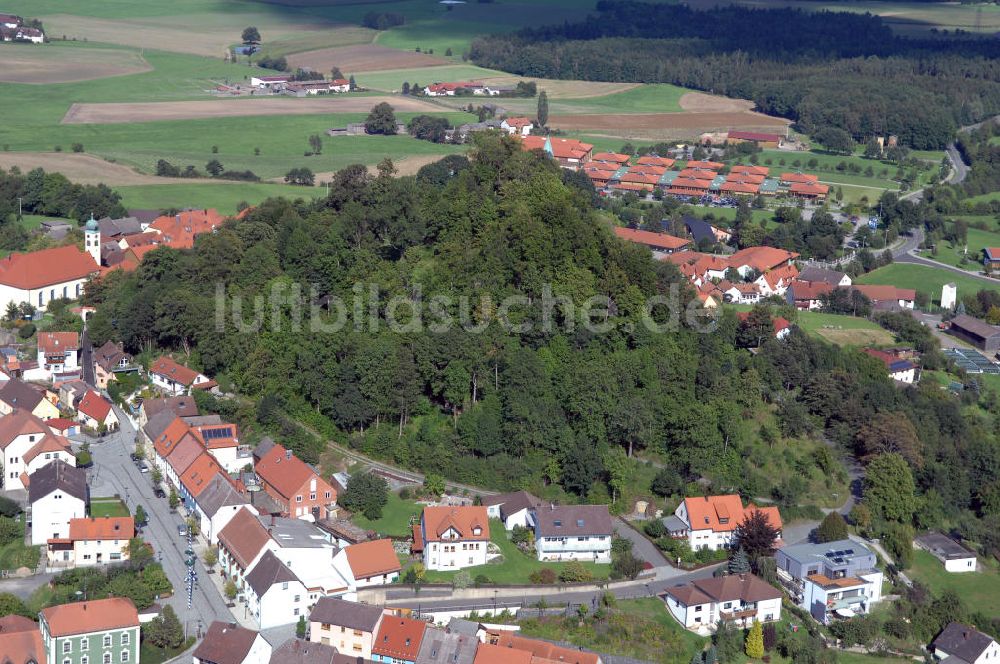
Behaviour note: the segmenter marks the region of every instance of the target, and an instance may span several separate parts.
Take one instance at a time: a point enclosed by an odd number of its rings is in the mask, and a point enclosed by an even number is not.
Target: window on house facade
[[[123,632],[121,635],[121,645],[129,645],[130,641],[130,634],[127,632]]]
[[[63,642],[62,646],[62,650],[63,654],[68,654],[71,650],[71,642],[67,640]]]
[[[295,498],[296,502],[299,503],[303,502],[303,498],[301,495],[297,495]]]
[[[315,494],[314,492],[309,494],[309,499],[312,501],[316,500],[316,492]]]
[[[83,655],[80,660],[80,664],[89,664],[89,656],[85,655]]]
[[[124,649],[121,653],[120,661],[123,662],[129,662],[129,656],[130,658],[129,651]]]
[[[85,637],[81,639],[80,648],[81,652],[85,652],[89,650],[89,637]]]
[[[111,646],[112,644],[112,636],[109,634],[105,634],[103,638],[103,647],[107,648]]]
[[[326,499],[330,499],[331,497],[331,493],[330,491],[326,491],[325,493],[325,497]]]
[[[102,664],[112,664],[112,656],[110,652],[103,653]]]

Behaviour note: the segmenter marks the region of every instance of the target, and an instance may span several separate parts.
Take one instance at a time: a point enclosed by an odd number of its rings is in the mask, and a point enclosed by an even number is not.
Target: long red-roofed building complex
[[[766,133],[745,131],[729,131],[727,135],[727,141],[730,143],[740,143],[751,142],[762,148],[778,148],[782,140],[781,136],[777,134]]]
[[[673,236],[668,234],[620,227],[615,227],[614,231],[616,236],[627,241],[647,246],[654,252],[661,254],[669,254],[682,249],[690,245],[690,240]]]

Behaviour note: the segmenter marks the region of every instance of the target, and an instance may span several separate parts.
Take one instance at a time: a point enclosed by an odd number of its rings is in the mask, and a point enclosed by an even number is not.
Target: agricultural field
[[[893,285],[900,288],[908,288],[928,293],[934,304],[939,304],[942,285],[949,283],[956,283],[959,298],[983,289],[990,289],[1000,291],[1000,282],[992,282],[970,276],[964,276],[949,270],[920,265],[901,263],[894,263],[864,275],[855,281],[861,284],[878,284]]]
[[[832,343],[842,346],[883,346],[892,344],[895,340],[891,333],[873,322],[862,318],[817,312],[800,311],[796,322],[803,331],[822,338]]]
[[[0,61],[4,65],[0,70],[0,83],[25,83],[48,84],[81,81],[132,74],[148,71],[152,68],[139,53],[129,50],[108,48],[62,49],[37,48],[33,45],[11,44],[0,44]]]
[[[307,67],[320,72],[330,72],[333,66],[337,66],[347,75],[363,72],[411,68],[423,68],[449,64],[448,60],[435,56],[420,53],[403,51],[369,43],[363,43],[353,46],[344,46],[305,51],[291,55],[287,58],[290,68],[302,68]]]
[[[223,183],[195,181],[189,184],[165,184],[116,186],[115,190],[122,196],[122,204],[128,209],[162,209],[185,206],[196,208],[214,208],[223,214],[235,214],[240,203],[245,202],[251,205],[257,204],[268,198],[282,196],[292,200],[299,198],[316,198],[325,194],[325,188],[316,188],[266,183]]]

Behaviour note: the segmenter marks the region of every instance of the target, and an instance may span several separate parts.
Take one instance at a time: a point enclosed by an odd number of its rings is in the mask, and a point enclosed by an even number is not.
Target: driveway
[[[619,517],[614,518],[614,525],[616,534],[632,542],[633,546],[632,551],[635,556],[649,563],[655,568],[668,566],[669,564],[667,560],[653,543],[629,524]]]
[[[95,466],[88,472],[92,496],[119,494],[133,513],[137,504],[141,504],[148,515],[148,523],[141,536],[151,544],[174,588],[174,595],[164,601],[174,608],[182,622],[190,623],[189,630],[194,634],[200,620],[202,631],[214,620],[232,621],[232,615],[214,585],[207,579],[200,563],[196,567],[202,579],[194,593],[192,607],[188,610],[185,586],[186,569],[183,554],[187,541],[178,536],[176,527],[184,522],[179,514],[170,512],[167,500],[155,498],[150,478],[138,470],[129,456],[134,450],[135,430],[125,414],[115,405],[115,410],[121,424],[121,430],[90,446]]]

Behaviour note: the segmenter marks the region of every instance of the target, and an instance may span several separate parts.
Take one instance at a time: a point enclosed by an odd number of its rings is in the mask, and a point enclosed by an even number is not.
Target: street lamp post
[[[497,602],[498,590],[494,589],[493,608],[493,616],[496,617],[497,613]]]

